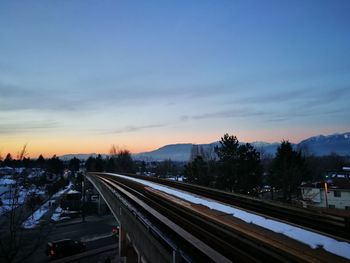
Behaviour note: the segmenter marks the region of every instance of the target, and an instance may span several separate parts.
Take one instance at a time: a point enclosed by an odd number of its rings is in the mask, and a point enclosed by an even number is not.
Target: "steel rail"
[[[180,182],[172,181],[164,179],[130,174],[123,174],[123,175],[144,180],[153,182],[189,192],[241,208],[284,221],[313,230],[322,234],[329,235],[333,237],[344,239],[348,241],[350,240],[350,213],[348,217],[344,216],[331,215],[318,212],[308,209],[283,205],[264,201],[250,197],[218,190],[206,187]]]
[[[112,187],[120,193],[130,199],[133,203],[138,205],[140,207],[146,212],[150,214],[166,227],[171,229],[175,233],[183,238],[188,244],[193,246],[202,254],[206,256],[206,261],[219,262],[227,263],[232,261],[228,259],[224,256],[219,253],[184,229],[176,224],[160,213],[147,203],[145,202],[146,198],[144,197],[142,193],[138,192],[134,187],[130,187],[130,184],[123,184],[119,182],[99,176],[100,179]],[[201,255],[201,260],[204,257]],[[198,256],[200,254],[197,252]]]
[[[168,218],[177,225],[182,227],[186,231],[199,239],[204,241],[210,247],[231,260],[239,262],[326,262],[318,257],[305,253],[302,254],[292,248],[286,248],[286,246],[279,246],[275,244],[269,244],[265,240],[254,237],[250,234],[239,229],[229,229],[225,226],[219,224],[201,216],[188,209],[179,206],[165,199],[160,199],[159,196],[151,192],[142,184],[122,178],[118,178],[105,174],[99,174],[99,178],[110,184],[130,192],[147,205]],[[339,257],[339,262],[343,261]]]

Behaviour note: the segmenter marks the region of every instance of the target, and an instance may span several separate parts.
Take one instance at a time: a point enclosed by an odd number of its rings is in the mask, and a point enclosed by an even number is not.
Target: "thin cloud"
[[[73,96],[69,96],[70,91],[62,91],[58,92],[57,90],[42,89],[38,88],[34,89],[34,88],[29,89],[18,85],[12,85],[0,82],[0,111],[28,110],[40,110],[67,111],[76,110],[80,107],[73,102],[77,101]]]
[[[157,128],[160,128],[168,126],[168,124],[149,124],[151,125],[135,126],[127,126],[123,128],[115,130],[109,133],[121,134],[119,133],[125,133],[136,132],[141,130]]]
[[[267,114],[266,112],[246,109],[239,109],[237,110],[231,110],[214,112],[210,113],[206,113],[195,115],[189,116],[191,115],[184,115],[180,117],[181,122],[182,121],[186,121],[190,119],[195,120],[207,119],[220,118],[234,118],[238,117],[238,118],[242,117],[246,117],[263,116]]]
[[[59,127],[59,123],[54,121],[49,120],[47,121],[35,121],[31,122],[11,123],[1,123],[0,126],[0,134],[3,135],[8,135],[26,133],[34,131],[36,132],[45,131]]]
[[[342,96],[350,96],[350,86],[341,87],[332,88],[318,87],[309,87],[301,89],[301,88],[294,90],[287,90],[281,89],[272,93],[268,93],[260,94],[262,93],[257,93],[251,96],[246,97],[242,97],[233,101],[236,104],[261,104],[292,103],[296,104],[298,103],[307,105],[311,104],[315,105],[317,103],[328,103],[333,101],[331,100],[338,100]]]

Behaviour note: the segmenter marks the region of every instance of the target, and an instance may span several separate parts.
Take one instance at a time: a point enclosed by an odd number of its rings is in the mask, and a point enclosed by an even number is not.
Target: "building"
[[[70,210],[79,211],[81,208],[81,200],[82,196],[81,192],[74,190],[69,190],[63,197],[61,201],[61,208],[65,210]]]
[[[350,170],[348,167],[344,167],[341,171],[331,171],[327,173],[325,180],[309,183],[302,184],[300,188],[304,204],[308,206],[313,206],[327,208],[333,208],[350,210]]]

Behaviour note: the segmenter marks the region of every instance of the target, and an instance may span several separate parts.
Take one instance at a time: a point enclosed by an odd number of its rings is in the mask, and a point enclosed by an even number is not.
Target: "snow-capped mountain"
[[[302,149],[308,153],[317,156],[329,155],[333,153],[344,156],[349,155],[350,157],[350,132],[347,133],[330,135],[326,136],[322,135],[311,137],[302,141],[298,144],[292,144],[295,149]],[[170,159],[174,161],[187,161],[190,159],[191,151],[193,144],[177,144],[167,145],[153,151],[133,155],[136,160],[155,160],[153,161]],[[280,143],[273,143],[261,142],[256,142],[250,143],[262,154],[262,158],[274,156]],[[205,150],[214,146],[219,145],[219,142],[215,142],[210,144],[202,144],[198,145]]]
[[[321,135],[309,138],[300,142],[298,145],[300,147],[307,150],[311,154],[313,154],[318,156],[327,155],[334,153],[340,155],[350,155],[350,132],[346,133],[329,135],[327,136]]]
[[[329,155],[333,153],[344,156],[350,156],[350,132],[341,134],[335,134],[326,136],[322,135],[311,137],[302,141],[298,144],[292,144],[295,149],[302,149],[308,153],[317,156]],[[181,144],[174,144],[166,145],[158,149],[152,151],[135,154],[132,155],[135,160],[156,161],[160,161],[170,159],[173,161],[187,162],[190,158],[192,148],[194,144],[188,143]],[[262,158],[275,155],[277,149],[280,143],[270,143],[258,141],[250,143],[262,154]],[[74,157],[74,156],[80,159],[87,159],[90,155],[96,157],[96,154],[72,154],[59,157],[68,160]],[[198,144],[204,151],[212,151],[214,147],[219,145],[219,142],[215,142],[208,144]],[[101,155],[104,157],[108,155]]]

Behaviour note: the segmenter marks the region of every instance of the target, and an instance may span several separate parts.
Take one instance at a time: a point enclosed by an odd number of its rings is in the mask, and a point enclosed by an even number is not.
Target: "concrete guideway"
[[[278,245],[278,242],[283,245],[283,239],[282,237],[281,241],[277,241],[275,248],[273,250],[271,245],[266,244],[267,241],[262,242],[261,238],[257,244],[250,248],[254,249],[252,248],[255,246],[256,251],[257,250],[259,246],[264,248],[264,250],[271,250],[270,252],[266,251],[262,252],[261,250],[259,253],[264,253],[261,255],[269,256],[273,259],[276,255],[279,261],[284,261],[288,262],[293,261],[295,260],[299,262],[299,261],[314,262],[315,260],[319,262],[326,262],[330,260],[331,258],[332,262],[346,262],[341,258],[334,256],[331,254],[318,249],[317,250],[313,250],[304,245],[304,247],[302,246],[298,249],[296,249],[297,247],[296,245],[294,248],[290,247],[289,249],[287,248],[282,249],[282,253],[280,250],[281,250],[281,245]],[[95,179],[93,179],[99,181],[97,180],[103,181],[108,185],[110,185],[106,187],[112,192],[117,193],[115,192],[123,193],[124,198],[129,194],[125,194],[125,192],[127,192],[138,195],[139,194],[139,198],[146,195],[150,195],[150,193],[146,193],[146,187],[141,187],[135,183],[130,183],[129,181],[127,186],[125,185],[122,187],[121,185],[126,184],[125,180],[120,178],[116,179],[117,178],[112,178],[106,174],[100,174],[102,173],[99,174],[95,174],[95,176],[91,174],[89,179],[90,181],[91,177],[95,177]],[[246,259],[250,258],[250,261],[255,262],[261,262],[257,259],[258,258],[254,259],[249,255],[249,251],[248,249],[248,253],[243,254],[243,258],[247,257],[246,258]],[[161,198],[158,192],[158,196],[154,199],[159,201],[157,203],[161,203],[162,200],[164,203],[166,198]],[[193,214],[193,210],[192,212],[186,211],[182,211],[184,217],[191,213]],[[179,205],[175,205],[171,208],[175,210],[178,209]],[[197,219],[191,215],[192,219],[187,222],[191,223],[191,220],[197,220],[198,218]],[[172,205],[171,201],[164,205],[167,206]],[[138,194],[135,193],[139,191],[143,191],[143,194],[138,193]],[[213,257],[212,260],[217,261],[218,258]],[[291,251],[296,248],[295,253]],[[298,255],[300,251],[304,251],[298,256]],[[227,242],[226,242],[226,246],[230,246]],[[138,249],[138,253],[140,254],[140,249]],[[201,232],[204,230],[199,230],[197,231]],[[261,246],[265,242],[266,245]],[[180,250],[180,254],[184,252]],[[150,209],[146,208],[147,212]],[[194,229],[197,226],[193,225]],[[244,241],[241,238],[240,242]],[[246,231],[250,230],[249,229],[249,228],[245,230]],[[131,240],[131,244],[133,242],[132,238]],[[121,217],[121,214],[119,214],[119,217]],[[231,245],[231,249],[235,249],[232,247]],[[236,237],[237,241],[239,238]],[[246,238],[245,243],[248,239]],[[211,224],[207,225],[209,227],[210,225]],[[310,252],[305,252],[305,251],[309,251]],[[168,261],[163,261],[166,262],[170,262]],[[107,203],[108,205],[108,201],[107,199]],[[115,195],[114,200],[116,197]],[[150,198],[150,196],[147,197]],[[180,256],[183,257],[183,255]],[[285,258],[285,260],[282,259]],[[118,214],[117,217],[118,219]],[[273,251],[276,250],[278,251]]]

